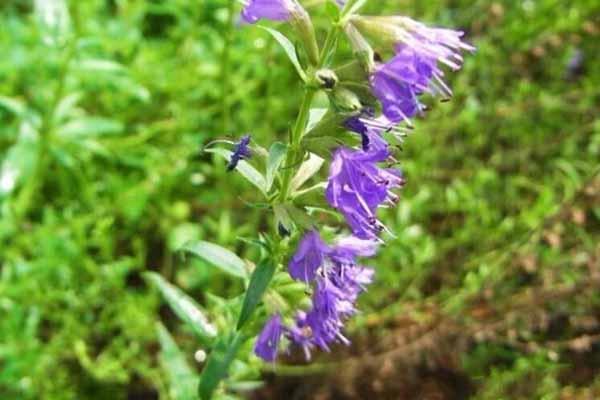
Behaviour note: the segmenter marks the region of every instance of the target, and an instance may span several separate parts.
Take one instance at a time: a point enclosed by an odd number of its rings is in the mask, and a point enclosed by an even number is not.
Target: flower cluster
[[[342,19],[345,32],[359,62],[367,72],[358,84],[370,88],[372,98],[378,99],[380,111],[379,116],[374,108],[366,107],[343,121],[343,128],[360,136],[361,147],[339,146],[333,150],[325,196],[327,203],[343,215],[352,234],[331,246],[325,243],[315,229],[305,233],[288,265],[289,274],[294,279],[306,283],[311,289],[311,307],[307,310],[299,310],[287,324],[279,313],[274,314],[265,325],[256,343],[255,354],[268,361],[275,360],[282,337],[302,348],[308,359],[312,349],[317,348],[327,351],[332,343],[349,343],[342,331],[345,321],[356,312],[357,297],[373,279],[374,270],[358,265],[357,258],[374,256],[381,239],[381,232],[388,230],[376,216],[380,207],[393,206],[399,201],[395,191],[404,185],[405,180],[401,170],[389,166],[396,164],[388,139],[413,126],[410,120],[426,110],[420,96],[428,95],[446,100],[453,94],[444,80],[443,64],[456,71],[462,64],[461,51],[474,51],[473,47],[462,41],[463,32],[446,29],[432,28],[406,17],[373,17],[352,15]],[[242,14],[244,20],[252,23],[262,18],[278,21],[294,19],[300,5],[294,0],[248,0]],[[387,62],[376,56],[367,38],[383,42],[385,54],[391,54]],[[357,100],[358,106],[350,109],[355,110],[361,108],[363,103]],[[338,5],[344,6],[346,1],[337,0]],[[325,89],[334,90],[334,82]],[[312,64],[321,67],[320,62]]]
[[[374,256],[377,246],[376,242],[350,237],[339,240],[336,245],[329,247],[315,230],[306,233],[300,243],[296,253],[289,262],[289,273],[295,279],[306,283],[312,286],[312,307],[307,311],[298,311],[291,326],[284,326],[280,314],[275,314],[266,324],[255,345],[255,354],[268,361],[273,361],[276,357],[281,337],[284,336],[290,341],[303,349],[307,358],[310,358],[311,350],[316,347],[328,351],[331,343],[349,343],[342,332],[345,320],[356,312],[355,303],[358,296],[372,280],[374,270],[357,264],[356,258]]]

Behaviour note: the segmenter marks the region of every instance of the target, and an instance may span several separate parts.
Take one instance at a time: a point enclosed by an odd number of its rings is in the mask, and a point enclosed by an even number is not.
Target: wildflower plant
[[[294,37],[288,38],[275,29],[263,27],[284,49],[303,84],[303,98],[295,121],[291,124],[287,142],[256,143],[250,134],[241,135],[237,142],[217,141],[206,146],[205,151],[219,155],[227,161],[226,169],[245,178],[265,196],[260,207],[271,214],[271,230],[244,241],[260,249],[261,256],[254,264],[215,244],[204,242],[188,243],[185,250],[209,261],[244,282],[245,291],[240,298],[215,300],[224,312],[222,316],[207,315],[190,299],[156,275],[151,277],[179,315],[192,325],[210,351],[200,378],[199,393],[202,399],[235,387],[237,381],[256,380],[261,365],[271,369],[281,354],[299,351],[309,360],[316,351],[330,351],[335,344],[351,344],[344,331],[347,321],[358,312],[357,299],[376,278],[375,268],[364,266],[362,260],[374,257],[383,241],[393,240],[393,234],[377,216],[379,208],[396,206],[405,178],[399,166],[398,151],[406,135],[413,127],[413,118],[425,114],[424,96],[448,100],[453,93],[443,79],[446,69],[458,70],[462,63],[462,52],[475,50],[462,40],[462,32],[429,27],[404,16],[365,16],[360,14],[366,0],[328,1],[324,4],[331,23],[325,37],[317,37],[310,15],[297,0],[246,0],[242,4],[240,29],[251,29],[250,24],[271,22],[290,24]],[[337,48],[343,40],[352,48],[352,57],[344,60]],[[328,108],[312,107],[318,95],[328,98]],[[328,168],[327,180],[319,181],[319,172]]]

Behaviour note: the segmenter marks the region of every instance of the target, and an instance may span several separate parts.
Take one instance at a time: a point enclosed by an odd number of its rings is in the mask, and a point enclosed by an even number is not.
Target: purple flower
[[[460,69],[463,61],[461,51],[475,51],[473,47],[462,41],[463,32],[448,29],[432,28],[406,17],[368,17],[358,16],[353,19],[358,28],[378,37],[383,37],[385,41],[393,44],[396,55],[386,63],[375,66],[370,78],[371,86],[375,96],[381,101],[384,115],[393,122],[405,121],[424,110],[424,106],[418,101],[418,96],[427,93],[447,99],[452,96],[452,92],[443,80],[443,72],[437,64],[444,64],[455,70]]]
[[[370,78],[370,82],[374,95],[378,98],[382,105],[383,114],[390,120],[394,122],[407,121],[419,112],[424,112],[424,108],[417,97],[426,91],[433,76],[433,69],[429,59],[421,57],[406,47],[386,63],[378,66]]]
[[[348,340],[342,333],[344,323],[342,309],[342,302],[343,296],[339,289],[332,284],[328,284],[325,279],[320,279],[315,289],[312,300],[313,306],[308,312],[299,312],[296,317],[295,325],[289,329],[288,334],[289,340],[303,349],[307,359],[310,359],[310,350],[316,346],[325,351],[329,351],[330,344],[337,342],[349,344]]]
[[[248,147],[251,139],[250,135],[244,135],[240,140],[235,146],[234,151],[231,155],[227,168],[228,171],[232,171],[236,168],[240,160],[243,160],[251,157],[251,153]]]
[[[287,337],[295,344],[303,349],[307,359],[310,358],[311,350],[315,347],[328,351],[332,343],[350,344],[342,332],[345,320],[356,312],[355,303],[358,296],[372,280],[373,270],[356,264],[356,257],[369,257],[375,254],[377,247],[375,242],[367,240],[361,240],[355,237],[348,237],[338,241],[325,256],[326,259],[320,272],[314,276],[316,281],[312,298],[312,308],[306,312],[299,312],[296,317],[295,324],[285,332]]]
[[[375,215],[377,208],[384,203],[395,204],[398,198],[391,190],[403,185],[404,180],[400,171],[395,169],[385,169],[377,166],[377,162],[382,161],[381,154],[358,151],[342,147],[334,153],[330,169],[326,194],[326,199],[331,206],[337,209],[344,215],[354,234],[361,239],[371,239],[376,238],[378,233],[385,228],[377,219]]]
[[[281,318],[280,314],[275,314],[267,321],[256,342],[254,350],[256,355],[266,361],[272,362],[277,358],[278,348],[283,329]]]
[[[290,19],[292,15],[292,11],[295,6],[294,0],[247,0],[242,11],[242,17],[245,22],[254,24],[260,19],[267,19],[275,21],[286,21]]]
[[[317,231],[311,230],[305,234],[300,243],[296,252],[289,261],[288,268],[290,275],[295,279],[309,283],[315,279],[315,275],[319,267],[323,265],[325,257],[330,251],[327,245],[321,239]]]
[[[344,295],[347,302],[354,303],[359,293],[365,290],[366,285],[371,284],[374,273],[372,269],[357,265],[356,257],[371,257],[375,255],[378,247],[378,243],[372,240],[362,240],[351,236],[339,240],[332,249],[330,258],[334,263],[334,267],[329,270],[328,277],[331,283],[339,289]]]
[[[476,51],[474,47],[461,40],[464,32],[450,29],[429,27],[424,24],[406,17],[392,17],[392,21],[399,26],[400,30],[398,34],[398,47],[401,48],[407,47],[436,63],[439,62],[448,65],[452,70],[459,70],[463,62],[461,51],[467,51],[471,52]]]
[[[347,129],[361,135],[361,146],[364,152],[376,153],[378,158],[385,159],[390,156],[388,144],[382,135],[386,131],[391,131],[395,125],[383,116],[376,118],[374,116],[374,111],[369,108],[365,108],[359,115],[351,117],[344,121],[344,125]]]
[[[375,255],[378,247],[378,243],[372,240],[366,240],[360,239],[354,236],[350,236],[338,240],[335,246],[331,249],[330,258],[340,264],[345,264],[349,265],[354,264],[357,257],[371,257]]]

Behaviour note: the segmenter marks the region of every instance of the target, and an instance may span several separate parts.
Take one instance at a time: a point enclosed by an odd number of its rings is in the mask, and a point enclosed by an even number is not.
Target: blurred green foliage
[[[143,271],[156,271],[202,304],[219,302],[204,290],[227,298],[239,295],[243,287],[200,259],[184,258],[175,250],[190,240],[210,240],[254,260],[257,252],[238,239],[269,228],[271,216],[247,205],[259,196],[241,177],[226,173],[222,159],[202,152],[201,147],[215,138],[233,138],[250,131],[262,146],[285,137],[298,108],[301,90],[285,54],[264,30],[237,25],[239,4],[222,0],[95,0],[66,2],[67,9],[44,10],[44,1],[10,0],[0,3],[0,345],[0,398],[26,399],[185,398],[190,387],[168,385],[201,366],[191,357],[200,346],[190,329],[179,322],[143,278]],[[399,208],[387,210],[384,220],[396,235],[372,263],[377,267],[377,280],[362,303],[363,312],[350,329],[354,335],[386,338],[398,335],[397,318],[425,323],[436,317],[460,325],[465,340],[456,369],[467,375],[478,398],[561,398],[580,389],[598,390],[599,346],[592,340],[600,333],[598,283],[600,256],[600,184],[595,182],[600,162],[600,66],[595,60],[600,51],[600,4],[593,0],[482,1],[451,0],[430,2],[377,0],[366,7],[375,13],[403,13],[437,25],[462,28],[478,49],[459,74],[449,76],[456,95],[451,103],[436,104],[407,140],[400,163],[408,179]],[[306,1],[319,29],[324,29],[324,12],[319,1]],[[564,373],[581,364],[593,369],[589,378]],[[586,351],[573,353],[577,338],[592,341]],[[575,65],[578,53],[583,54],[581,65]]]

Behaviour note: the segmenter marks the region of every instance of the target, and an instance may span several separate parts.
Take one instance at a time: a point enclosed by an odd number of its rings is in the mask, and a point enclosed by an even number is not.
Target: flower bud
[[[320,88],[327,90],[334,89],[338,82],[338,78],[336,74],[333,70],[327,69],[320,69],[315,74],[316,81]]]
[[[295,29],[298,36],[306,52],[310,64],[314,66],[319,65],[319,50],[316,38],[313,24],[309,15],[304,8],[298,4],[293,8],[290,22]]]
[[[350,62],[335,69],[335,73],[339,80],[343,82],[356,82],[360,83],[364,82],[368,80],[368,74],[365,70],[362,64],[358,60],[354,60]]]
[[[404,28],[403,17],[393,16],[353,16],[351,20],[352,25],[363,34],[371,38],[384,45],[392,47],[407,35],[407,30]]]
[[[346,113],[354,113],[360,111],[363,107],[361,102],[358,96],[352,91],[343,87],[338,87],[330,94],[330,99],[333,105],[338,111]]]
[[[352,23],[347,23],[344,28],[346,34],[351,44],[355,56],[362,65],[364,69],[368,71],[372,71],[375,67],[374,60],[374,52],[372,48],[362,35],[356,28]]]

